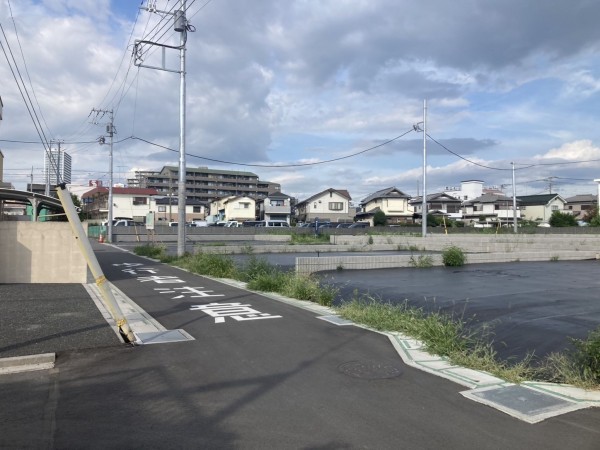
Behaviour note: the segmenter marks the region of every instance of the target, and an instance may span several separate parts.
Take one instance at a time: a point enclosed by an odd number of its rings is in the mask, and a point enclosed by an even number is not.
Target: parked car
[[[242,222],[240,226],[245,227],[255,227],[261,222],[259,221],[252,220],[249,220]]]
[[[237,221],[229,221],[223,226],[226,227],[239,227],[242,225]]]
[[[320,221],[318,227],[319,229],[330,228],[335,228],[336,226],[336,224],[333,224],[328,222],[320,223]]]
[[[257,226],[258,227],[290,227],[290,225],[284,220],[268,220],[266,221],[260,221]]]
[[[208,226],[208,222],[206,221],[194,221],[187,223],[186,226],[191,227],[206,227]]]
[[[348,227],[353,229],[357,228],[366,228],[370,227],[370,223],[368,222],[356,222],[349,226],[351,227]]]
[[[173,222],[169,222],[168,226],[171,227],[176,227],[178,226],[178,222],[177,222],[171,221]]]

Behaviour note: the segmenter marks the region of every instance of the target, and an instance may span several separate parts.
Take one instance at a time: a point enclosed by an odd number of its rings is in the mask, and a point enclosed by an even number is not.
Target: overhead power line
[[[384,146],[393,142],[413,131],[412,129],[411,129],[402,134],[377,145],[373,146],[351,154],[336,158],[326,160],[307,163],[296,163],[274,164],[261,164],[243,163],[206,157],[186,152],[186,155],[192,157],[218,163],[251,167],[277,168],[296,167],[312,166],[330,163],[354,157],[368,152]],[[139,137],[132,136],[129,138],[141,141],[166,150],[178,153],[180,151],[175,149],[155,143]]]

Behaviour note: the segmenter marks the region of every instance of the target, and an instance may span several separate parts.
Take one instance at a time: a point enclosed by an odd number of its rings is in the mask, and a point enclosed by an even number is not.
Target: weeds
[[[429,268],[433,266],[433,257],[430,255],[419,255],[416,259],[412,254],[409,261],[409,265],[416,268]]]
[[[179,258],[171,262],[175,265],[186,269],[195,273],[221,278],[236,278],[236,274],[237,270],[233,260],[229,255],[206,253],[201,252],[194,255],[189,255]]]
[[[554,255],[550,257],[550,261],[553,262],[555,262],[559,260],[559,256],[558,255]]]
[[[442,253],[442,258],[444,266],[456,267],[463,266],[466,261],[466,256],[462,249],[456,246],[451,246],[444,249]]]
[[[317,235],[311,234],[291,234],[291,245],[298,244],[308,245],[319,244],[329,244],[330,242],[329,235],[322,233]]]

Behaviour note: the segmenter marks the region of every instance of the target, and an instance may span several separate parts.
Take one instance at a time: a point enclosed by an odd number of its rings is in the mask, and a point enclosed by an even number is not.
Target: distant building
[[[204,167],[186,167],[185,195],[187,199],[210,203],[215,200],[231,196],[245,196],[256,200],[265,198],[270,194],[281,191],[281,186],[277,183],[259,180],[259,176],[251,172],[221,170]],[[174,166],[165,166],[159,171],[137,171],[134,179],[128,179],[128,187],[135,187],[156,189],[161,195],[178,197],[179,168]]]
[[[259,220],[285,220],[288,224],[290,223],[292,198],[286,194],[280,193],[272,193],[268,197],[256,201],[256,215]]]
[[[356,211],[350,209],[349,204],[351,200],[351,196],[347,190],[329,188],[302,201],[296,205],[296,216],[298,221],[309,222],[317,221],[322,222],[352,222]]]
[[[598,204],[598,198],[596,195],[588,194],[582,195],[577,195],[565,199],[566,203],[565,207],[565,211],[571,213],[576,219],[581,220],[587,215],[589,211],[593,210]]]
[[[45,150],[44,157],[44,173],[46,184],[51,186],[55,186],[60,182],[71,183],[71,156],[63,150],[58,148],[52,148],[49,150]]]
[[[360,209],[356,214],[356,219],[360,221],[369,221],[373,226],[373,220],[376,213],[380,211],[384,213],[389,224],[409,223],[413,222],[413,212],[409,205],[409,196],[395,187],[391,187],[377,191],[369,195],[360,202]]]
[[[562,212],[565,208],[566,200],[562,198],[559,194],[551,194],[541,194],[535,195],[517,196],[517,200],[520,206],[521,214],[524,219],[545,223],[548,223],[551,216],[554,211],[558,211]]]

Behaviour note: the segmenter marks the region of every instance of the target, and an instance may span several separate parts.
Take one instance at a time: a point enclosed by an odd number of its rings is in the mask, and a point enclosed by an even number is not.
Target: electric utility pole
[[[511,161],[512,169],[512,173],[513,201],[513,229],[515,234],[517,234],[518,230],[517,225],[517,216],[516,195],[515,170],[515,163]]]
[[[185,227],[186,217],[186,202],[185,187],[186,175],[185,142],[186,98],[186,81],[185,77],[186,69],[185,50],[186,52],[187,31],[195,31],[194,27],[190,25],[186,18],[186,0],[180,0],[180,9],[173,12],[161,11],[156,9],[154,5],[149,8],[143,8],[148,11],[164,15],[172,15],[174,20],[174,31],[180,32],[180,46],[174,46],[168,45],[146,40],[135,40],[133,53],[135,58],[134,62],[135,66],[171,72],[180,73],[180,113],[179,154],[178,199],[178,228],[177,255],[182,257],[185,252],[185,241],[186,231]],[[142,49],[142,45],[157,46],[162,48],[162,66],[152,66],[143,64],[144,52]],[[165,55],[166,49],[170,49],[179,50],[179,59],[180,61],[179,70],[165,68]]]
[[[107,114],[109,115],[109,121],[106,125],[106,134],[110,137],[109,150],[109,189],[108,198],[107,237],[107,242],[112,244],[113,228],[113,154],[113,139],[115,132],[113,110],[100,110],[92,109],[92,113],[96,113],[96,117],[93,123],[97,124],[98,115],[103,114],[99,117],[102,117]],[[102,145],[106,142],[104,136],[103,136],[99,138],[99,144]]]
[[[427,185],[426,181],[427,153],[426,141],[427,137],[426,119],[427,109],[427,103],[426,98],[423,102],[423,121],[412,126],[416,132],[423,131],[423,171],[422,175],[423,181],[422,206],[422,237],[426,237],[427,233]],[[422,128],[419,126],[422,125]]]

